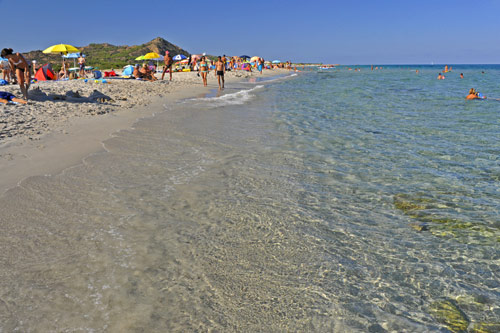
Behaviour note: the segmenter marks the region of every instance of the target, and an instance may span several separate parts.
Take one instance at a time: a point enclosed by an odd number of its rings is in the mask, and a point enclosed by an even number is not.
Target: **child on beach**
[[[3,78],[6,82],[10,83],[11,74],[9,62],[0,61],[0,70],[2,70]]]
[[[30,85],[31,79],[30,66],[24,57],[19,53],[14,54],[12,49],[4,48],[1,52],[1,57],[8,59],[12,72],[14,72],[17,77],[17,80],[24,98],[24,99],[28,100],[28,90]]]

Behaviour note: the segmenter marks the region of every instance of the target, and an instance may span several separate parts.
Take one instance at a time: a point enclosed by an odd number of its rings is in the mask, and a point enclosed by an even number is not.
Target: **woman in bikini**
[[[1,56],[8,59],[12,71],[16,74],[18,82],[20,86],[21,91],[25,100],[28,100],[28,90],[30,85],[31,79],[30,67],[28,63],[24,57],[19,53],[14,54],[12,49],[5,48],[1,52]]]
[[[207,86],[207,76],[209,69],[206,60],[205,56],[203,56],[200,61],[199,64],[200,75],[201,75],[203,82],[204,86]]]

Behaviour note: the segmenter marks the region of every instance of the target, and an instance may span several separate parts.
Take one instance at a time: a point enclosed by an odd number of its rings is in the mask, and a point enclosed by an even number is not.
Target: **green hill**
[[[128,64],[133,64],[137,62],[133,59],[150,52],[155,52],[163,56],[167,50],[173,55],[182,54],[189,57],[189,52],[171,43],[160,37],[158,37],[145,44],[130,46],[117,46],[106,43],[98,44],[93,43],[87,46],[76,47],[86,55],[86,61],[87,65],[103,69],[120,68]],[[61,55],[55,54],[45,54],[40,50],[27,52],[23,54],[28,61],[36,60],[38,64],[51,63],[56,70],[60,68],[62,60]]]

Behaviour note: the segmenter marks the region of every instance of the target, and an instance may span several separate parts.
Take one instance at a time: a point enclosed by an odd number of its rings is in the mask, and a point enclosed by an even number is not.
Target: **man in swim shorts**
[[[85,77],[85,63],[86,61],[82,53],[80,53],[80,55],[78,59],[79,69],[79,73],[81,78]]]
[[[173,60],[170,55],[168,50],[165,52],[164,61],[164,67],[162,75],[162,81],[164,78],[164,76],[168,68],[170,76],[170,81],[172,81],[172,68]]]
[[[223,61],[221,60],[221,56],[218,56],[218,59],[216,63],[215,64],[216,69],[215,73],[218,79],[219,89],[224,89],[224,81],[225,65]],[[221,82],[222,80],[222,84],[221,86]]]

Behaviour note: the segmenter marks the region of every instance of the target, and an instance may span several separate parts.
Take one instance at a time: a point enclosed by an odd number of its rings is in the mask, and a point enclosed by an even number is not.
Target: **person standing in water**
[[[216,63],[215,64],[215,75],[216,75],[218,79],[219,89],[224,89],[224,79],[225,67],[224,63],[221,59],[221,56],[218,56],[218,59]]]
[[[264,65],[264,60],[263,58],[259,58],[258,63],[258,69],[260,73],[261,75],[262,73],[262,72]]]
[[[11,71],[15,74],[22,93],[25,100],[28,100],[28,91],[31,81],[31,77],[30,66],[22,54],[18,53],[14,54],[12,49],[4,48],[1,52],[1,57],[8,59],[11,69]]]

